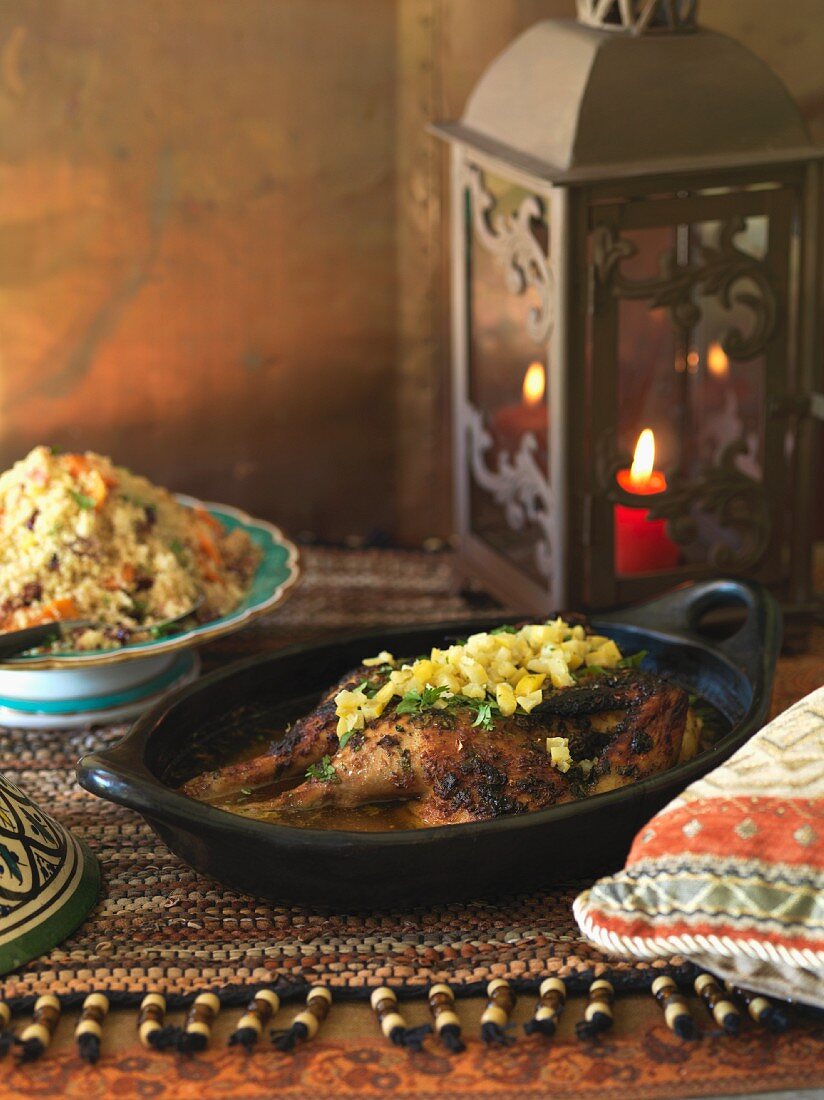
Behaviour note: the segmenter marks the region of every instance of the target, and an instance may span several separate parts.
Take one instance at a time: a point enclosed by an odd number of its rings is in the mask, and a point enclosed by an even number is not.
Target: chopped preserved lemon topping
[[[601,644],[586,654],[585,659],[587,666],[595,666],[605,668],[614,668],[622,659],[620,651],[613,640],[601,638],[592,638],[593,642],[597,640]]]
[[[527,694],[516,694],[517,703],[522,710],[529,715],[542,701],[542,693],[540,688]]]
[[[545,674],[536,674],[534,675],[525,675],[520,678],[515,688],[516,696],[527,695],[538,691],[546,678]]]
[[[546,748],[549,755],[552,766],[564,773],[568,771],[573,762],[570,752],[567,737],[546,737]]]
[[[434,666],[432,661],[424,659],[416,662],[413,670],[415,679],[420,686],[424,686],[431,681],[434,673]]]
[[[487,693],[483,685],[471,683],[464,686],[461,690],[461,695],[469,699],[481,701],[485,701]]]
[[[371,658],[367,658],[362,661],[362,664],[367,667],[372,667],[384,664],[394,664],[394,658],[392,654],[384,650],[376,656]]]
[[[340,691],[335,699],[339,735],[363,729],[366,723],[379,717],[396,699],[404,701],[399,713],[415,713],[423,709],[442,710],[463,703],[478,710],[479,722],[488,730],[492,713],[505,717],[531,713],[543,700],[545,691],[569,687],[575,683],[574,672],[579,669],[608,669],[618,667],[623,657],[615,642],[603,636],[587,635],[584,627],[558,619],[547,622],[472,634],[466,641],[443,648],[433,647],[429,655],[402,665],[387,650],[362,662],[365,667],[392,666],[387,679],[380,687],[366,680],[358,689]],[[562,770],[566,758],[561,754],[553,763]]]
[[[496,685],[496,701],[502,716],[507,717],[511,716],[515,711],[517,707],[517,702],[514,691],[509,683],[504,682]]]

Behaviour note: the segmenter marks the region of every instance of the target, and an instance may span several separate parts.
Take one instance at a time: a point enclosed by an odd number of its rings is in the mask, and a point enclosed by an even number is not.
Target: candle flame
[[[717,378],[723,378],[727,376],[729,372],[729,359],[719,342],[715,341],[709,346],[707,354],[707,366],[710,373]]]
[[[522,387],[523,401],[528,406],[536,406],[543,400],[546,386],[546,378],[544,366],[538,361],[531,363],[525,373]]]
[[[655,452],[655,442],[653,430],[647,428],[642,431],[638,438],[630,471],[630,480],[634,486],[646,486],[650,480],[654,468]]]

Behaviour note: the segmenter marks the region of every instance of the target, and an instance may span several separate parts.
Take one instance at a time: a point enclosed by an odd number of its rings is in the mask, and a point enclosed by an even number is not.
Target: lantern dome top
[[[569,20],[544,20],[530,27],[491,63],[472,92],[460,123],[435,127],[442,136],[466,143],[548,179],[593,178],[728,164],[754,164],[816,156],[799,110],[787,89],[767,65],[739,43],[722,34],[700,28],[688,33],[619,33]]]
[[[653,32],[690,30],[695,28],[698,0],[576,0],[579,21],[593,26],[630,32],[636,34]]]

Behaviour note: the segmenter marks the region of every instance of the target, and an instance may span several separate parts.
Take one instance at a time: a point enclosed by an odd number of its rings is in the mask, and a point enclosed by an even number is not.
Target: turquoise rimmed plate
[[[181,631],[170,636],[124,646],[115,650],[73,652],[15,657],[0,663],[0,696],[3,706],[0,724],[13,725],[16,711],[21,715],[49,711],[73,716],[65,725],[77,725],[99,708],[100,697],[114,697],[129,693],[133,706],[142,696],[156,698],[158,680],[169,675],[181,651],[236,631],[255,619],[271,611],[287,597],[299,577],[298,549],[275,525],[252,517],[232,506],[206,502],[180,495],[177,499],[186,506],[205,509],[229,529],[242,528],[261,549],[262,557],[248,594],[238,607],[225,616]]]

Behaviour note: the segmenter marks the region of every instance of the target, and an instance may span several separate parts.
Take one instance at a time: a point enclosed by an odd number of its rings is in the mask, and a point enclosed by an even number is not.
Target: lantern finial
[[[577,0],[578,19],[581,23],[601,29],[623,31],[636,35],[651,32],[681,32],[695,29],[698,0]]]

